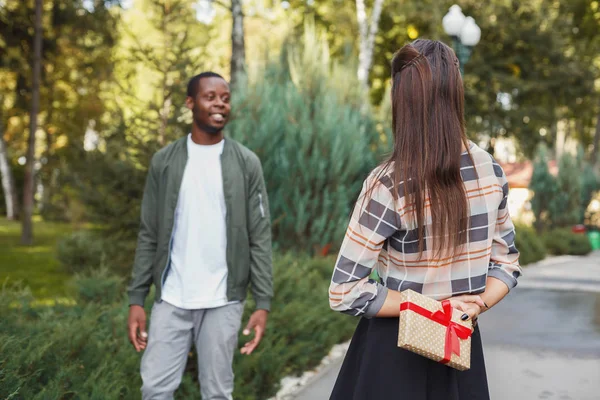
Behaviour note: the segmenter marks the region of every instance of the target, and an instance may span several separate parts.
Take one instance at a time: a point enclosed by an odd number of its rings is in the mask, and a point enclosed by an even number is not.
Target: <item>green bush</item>
[[[76,277],[74,284],[77,289],[77,303],[71,306],[59,305],[48,307],[36,306],[31,293],[15,288],[5,288],[0,294],[0,393],[0,398],[23,399],[138,399],[141,382],[139,375],[140,354],[136,353],[128,342],[126,328],[128,309],[121,280],[110,276],[105,270]],[[234,366],[236,383],[235,400],[264,400],[275,394],[281,379],[286,375],[300,373],[317,365],[334,344],[348,340],[358,319],[329,311],[327,298],[329,282],[334,261],[332,257],[311,259],[305,256],[289,254],[275,256],[275,296],[265,336],[259,348],[250,356],[235,355]],[[188,359],[187,371],[176,398],[181,399],[197,399],[199,395],[195,371],[196,357]],[[249,298],[242,323],[246,323],[254,305]],[[240,336],[240,346],[249,338]]]
[[[277,257],[275,268],[275,297],[268,323],[267,334],[258,351],[256,356],[244,357],[238,354],[235,360],[236,386],[235,399],[258,400],[266,399],[275,394],[280,380],[287,375],[298,374],[317,365],[333,346],[350,338],[358,319],[331,311],[328,302],[328,290],[335,259],[331,257],[317,258],[289,254],[282,257]],[[250,301],[245,311],[244,322],[246,322],[253,307]],[[247,337],[240,336],[240,343],[247,341]]]
[[[104,260],[105,256],[102,240],[91,232],[85,231],[78,231],[60,240],[57,245],[57,258],[63,265],[67,272],[72,273],[86,272],[92,269],[100,267]]]
[[[139,386],[136,374],[139,369],[140,356],[131,349],[125,334],[127,311],[124,302],[112,303],[81,302],[74,306],[36,306],[28,292],[5,288],[0,299],[0,398],[21,399],[139,399]]]
[[[123,278],[110,273],[107,268],[101,267],[100,269],[91,271],[87,274],[77,274],[73,279],[73,284],[77,300],[83,303],[88,303],[92,302],[101,303],[107,303],[111,304],[117,302],[123,298]]]
[[[559,160],[559,171],[556,179],[557,187],[556,194],[550,199],[549,210],[549,216],[553,227],[558,228],[566,228],[582,222],[580,219],[582,212],[581,200],[582,186],[581,178],[582,172],[578,166],[574,157],[568,153],[564,153]]]
[[[230,130],[234,137],[256,152],[262,162],[269,197],[275,245],[283,249],[313,252],[331,244],[335,247],[343,237],[352,206],[360,191],[362,182],[377,163],[375,155],[380,149],[381,143],[374,119],[365,99],[348,89],[359,87],[353,74],[331,65],[327,57],[326,46],[310,28],[305,34],[302,43],[285,48],[283,60],[271,65],[245,89],[234,94],[233,117]]]
[[[544,144],[540,144],[537,149],[533,167],[533,171],[530,183],[529,188],[533,192],[533,196],[531,200],[531,205],[535,218],[535,227],[538,232],[551,225],[550,214],[550,209],[552,204],[552,200],[557,192],[557,179],[549,173],[548,164],[547,148]]]
[[[543,239],[549,253],[555,255],[585,255],[591,252],[592,250],[591,244],[587,235],[574,233],[569,229],[563,228],[561,229],[555,229],[543,234]]]
[[[76,232],[60,240],[57,245],[57,258],[62,264],[64,269],[71,274],[85,272],[104,267],[109,271],[123,277],[127,276],[131,273],[136,247],[136,241],[132,237],[105,229],[101,229],[97,231],[82,231]]]
[[[544,242],[536,232],[530,227],[520,224],[516,224],[515,228],[516,234],[516,246],[520,253],[519,261],[522,266],[542,260],[546,257],[546,248]]]

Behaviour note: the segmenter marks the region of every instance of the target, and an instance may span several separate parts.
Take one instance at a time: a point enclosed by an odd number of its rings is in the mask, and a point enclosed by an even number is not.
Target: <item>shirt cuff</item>
[[[138,305],[143,307],[148,293],[147,291],[131,291],[128,293],[129,297],[129,305]]]
[[[517,279],[513,277],[508,273],[501,268],[497,267],[488,270],[488,277],[492,277],[497,279],[501,281],[506,284],[509,290],[509,291],[517,285]]]
[[[378,283],[377,286],[377,293],[374,299],[370,302],[365,311],[364,317],[371,318],[377,315],[377,314],[382,308],[387,296],[388,288]]]
[[[263,297],[265,298],[257,298],[255,299],[256,303],[256,308],[257,310],[261,309],[263,310],[270,311],[271,305],[271,298],[267,297]]]

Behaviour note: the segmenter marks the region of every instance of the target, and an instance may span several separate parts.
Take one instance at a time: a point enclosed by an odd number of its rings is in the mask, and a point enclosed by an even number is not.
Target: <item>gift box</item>
[[[459,318],[465,313],[459,310],[452,308],[449,300],[437,301],[411,290],[401,291],[400,319],[399,323],[398,346],[405,349],[459,370],[468,370],[470,366],[472,323],[471,320],[463,321]]]

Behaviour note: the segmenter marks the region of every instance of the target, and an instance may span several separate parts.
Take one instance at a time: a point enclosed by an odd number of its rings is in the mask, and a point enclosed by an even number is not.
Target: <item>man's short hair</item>
[[[190,97],[195,98],[198,92],[199,88],[200,81],[204,78],[216,77],[225,80],[222,76],[217,73],[211,71],[207,71],[199,74],[190,79],[188,83],[187,90],[187,96]]]

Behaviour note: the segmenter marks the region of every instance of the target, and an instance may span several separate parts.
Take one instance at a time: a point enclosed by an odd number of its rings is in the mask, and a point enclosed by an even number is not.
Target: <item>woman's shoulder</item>
[[[473,160],[474,165],[475,165],[478,171],[488,171],[493,174],[499,178],[503,176],[504,172],[499,162],[495,159],[493,155],[476,144],[474,142],[469,151]]]
[[[393,167],[394,163],[393,162],[385,164],[382,164],[373,169],[369,174],[363,183],[367,186],[382,186],[386,189],[391,190],[393,186],[393,173],[394,169]]]

